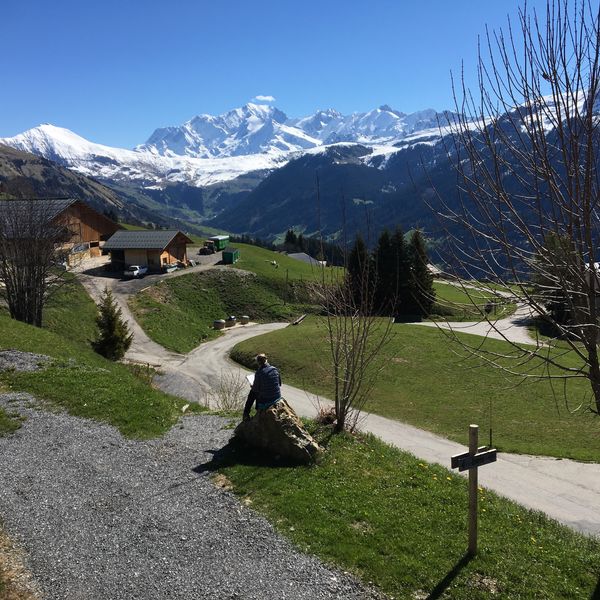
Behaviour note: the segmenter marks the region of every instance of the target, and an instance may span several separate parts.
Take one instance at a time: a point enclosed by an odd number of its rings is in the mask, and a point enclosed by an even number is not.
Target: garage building
[[[176,230],[142,230],[138,231],[118,231],[105,243],[104,250],[110,251],[111,261],[116,271],[132,265],[148,266],[149,271],[159,272],[164,266],[181,263],[187,266],[189,262],[187,255],[187,245],[193,243],[191,239],[181,232]]]

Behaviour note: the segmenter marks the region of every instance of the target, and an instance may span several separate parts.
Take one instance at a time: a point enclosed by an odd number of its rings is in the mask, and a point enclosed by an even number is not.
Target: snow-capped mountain
[[[177,155],[165,156],[143,149],[130,150],[111,147],[91,142],[69,130],[48,124],[43,124],[11,138],[0,138],[0,143],[24,151],[44,157],[87,176],[120,182],[130,182],[146,187],[182,182],[199,187],[230,180],[242,175],[256,171],[269,171],[288,162],[283,155],[270,155],[262,153],[252,154],[230,158],[216,158],[204,159]]]
[[[366,113],[355,113],[345,116],[334,110],[320,111],[309,117],[289,121],[290,124],[305,131],[317,138],[322,144],[329,144],[339,142],[355,142],[368,145],[379,144],[388,144],[402,140],[407,136],[426,130],[437,128],[439,123],[443,125],[447,123],[447,113],[438,113],[432,109],[407,114],[394,110],[386,104]]]
[[[286,115],[275,107],[250,103],[218,116],[203,114],[195,117],[178,127],[168,127],[155,130],[146,143],[137,147],[137,151],[148,151],[154,154],[166,156],[189,156],[199,158],[227,157],[261,153],[272,154],[302,150],[320,145],[320,141],[310,136],[307,132],[286,124],[288,120]]]
[[[334,143],[358,143],[374,148],[374,154],[391,154],[396,146],[419,143],[420,138],[430,144],[439,138],[438,122],[444,122],[446,114],[428,110],[407,114],[382,106],[366,113],[356,113],[346,116],[333,109],[324,110],[300,119],[290,119],[280,110],[272,106],[251,103],[218,116],[199,115],[180,126],[157,129],[145,143],[131,150],[107,146],[89,141],[69,130],[46,123],[10,138],[0,138],[0,143],[47,158],[82,174],[110,182],[128,183],[147,188],[159,188],[176,183],[199,187],[226,182],[251,173],[254,182],[306,152],[319,151]]]
[[[385,105],[366,113],[355,113],[345,116],[333,109],[322,110],[304,118],[290,119],[276,107],[251,103],[218,116],[198,115],[180,126],[157,129],[144,144],[135,149],[163,156],[188,156],[200,158],[239,156],[258,153],[275,154],[301,151],[321,145],[342,142],[355,142],[365,144],[388,144],[420,131],[437,127],[439,121],[446,123],[445,114],[430,109],[410,114],[404,114]]]

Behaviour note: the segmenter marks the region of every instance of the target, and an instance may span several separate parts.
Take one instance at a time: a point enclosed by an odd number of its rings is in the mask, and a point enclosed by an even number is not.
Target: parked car
[[[140,278],[147,274],[148,270],[148,266],[136,265],[130,265],[124,272],[124,278]]]
[[[166,264],[168,265],[163,265],[162,270],[163,268],[163,272],[168,273],[174,272],[174,271],[178,270],[178,266],[175,264]]]

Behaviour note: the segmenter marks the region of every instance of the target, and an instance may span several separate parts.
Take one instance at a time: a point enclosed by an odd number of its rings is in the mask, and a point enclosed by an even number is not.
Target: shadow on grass
[[[464,554],[456,564],[434,588],[427,597],[427,600],[434,600],[440,598],[466,565],[474,558],[468,554]]]
[[[591,596],[590,595],[590,600],[600,600],[600,579],[599,579],[593,592]]]
[[[208,453],[212,454],[212,459],[193,468],[194,472],[200,474],[207,472],[214,472],[220,469],[237,465],[255,466],[269,468],[294,468],[300,466],[299,463],[283,459],[266,451],[250,447],[236,438],[232,438],[224,447],[217,450],[207,450]]]

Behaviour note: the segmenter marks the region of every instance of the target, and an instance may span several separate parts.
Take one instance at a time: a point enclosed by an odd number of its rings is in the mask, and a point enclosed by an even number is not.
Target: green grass
[[[88,347],[91,340],[95,339],[97,332],[95,320],[98,311],[96,306],[85,290],[77,281],[74,275],[66,273],[65,284],[56,291],[50,298],[43,315],[43,327],[69,340]]]
[[[227,270],[218,269],[167,279],[139,293],[129,302],[138,322],[154,341],[173,351],[187,353],[202,342],[218,336],[219,332],[213,329],[214,319],[224,319],[231,315],[247,315],[254,321],[266,322],[290,320],[305,312],[303,288],[295,282],[282,291],[278,283],[264,277]]]
[[[367,406],[369,411],[425,429],[465,444],[470,423],[479,423],[483,443],[487,442],[491,414],[494,445],[503,451],[563,457],[596,462],[600,461],[600,419],[589,412],[570,413],[564,406],[562,383],[556,385],[556,397],[548,380],[517,385],[521,379],[507,376],[501,371],[455,355],[458,344],[453,344],[437,329],[411,325],[395,324],[393,328],[393,337],[382,355],[385,367],[379,377]],[[280,368],[285,382],[332,399],[332,380],[326,368],[328,362],[324,327],[314,318],[308,318],[302,324],[245,341],[235,347],[231,357],[251,367],[253,356],[259,351],[267,351],[271,361]],[[573,408],[590,397],[585,379],[571,380],[567,391]],[[489,339],[485,345],[490,349],[509,351],[507,343]]]
[[[0,349],[16,349],[49,355],[53,360],[48,367],[40,371],[28,373],[6,372],[0,374],[0,385],[11,390],[25,391],[65,409],[72,414],[107,422],[115,426],[127,437],[148,438],[163,434],[179,419],[184,402],[151,387],[145,378],[136,376],[127,365],[109,361],[92,351],[87,340],[93,337],[95,306],[77,282],[73,282],[69,288],[63,288],[53,301],[46,311],[46,327],[41,329],[12,320],[4,314],[0,314]],[[69,308],[64,308],[62,302]]]
[[[472,561],[465,560],[467,487],[465,480],[441,467],[427,464],[372,437],[360,438],[342,435],[331,438],[326,455],[318,466],[291,468],[263,462],[244,448],[232,443],[222,462],[211,465],[230,479],[237,494],[272,521],[277,529],[302,549],[357,575],[364,581],[372,582],[393,598],[451,598],[469,600],[486,599],[491,597],[528,599],[553,598],[591,598],[598,583],[599,541],[579,535],[538,513],[530,511],[481,488],[479,494],[479,553]],[[315,435],[323,438],[325,431]]]
[[[463,321],[480,320],[485,313],[484,310],[488,302],[496,303],[490,316],[497,318],[509,316],[515,311],[516,305],[512,303],[505,303],[491,290],[464,289],[457,285],[436,281],[434,285],[436,299],[432,311],[431,319],[437,319],[441,317],[448,320],[457,321]]]
[[[16,413],[0,408],[0,437],[14,432],[21,426],[22,418]],[[0,394],[7,392],[8,388],[0,384]]]
[[[287,281],[320,281],[322,274],[321,268],[314,267],[307,263],[291,258],[283,254],[259,247],[246,244],[234,244],[240,251],[240,260],[233,267],[253,272],[272,281],[283,283]],[[327,267],[326,274],[332,270],[339,271],[334,267]],[[272,266],[271,261],[276,261],[279,267]]]
[[[141,231],[146,230],[149,228],[143,226],[135,225],[127,223],[120,223],[120,224],[125,230],[130,231]]]

